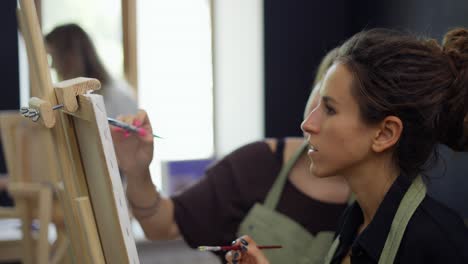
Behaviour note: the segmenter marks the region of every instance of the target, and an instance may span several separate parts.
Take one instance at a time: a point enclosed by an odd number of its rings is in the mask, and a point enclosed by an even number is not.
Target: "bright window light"
[[[82,0],[78,1],[74,0],[42,0],[42,28],[45,35],[57,26],[70,23],[75,23],[81,26],[90,36],[103,63],[112,76],[116,78],[123,78],[123,54],[122,31],[122,19],[120,1],[110,0]],[[57,77],[53,76],[55,82]]]
[[[161,187],[161,176],[160,161],[173,160],[200,159],[212,157],[214,152],[213,141],[213,97],[210,5],[208,0],[155,0],[151,1],[137,1],[139,95],[139,106],[147,111],[153,126],[154,132],[165,139],[155,139],[155,154],[151,169],[154,182]]]

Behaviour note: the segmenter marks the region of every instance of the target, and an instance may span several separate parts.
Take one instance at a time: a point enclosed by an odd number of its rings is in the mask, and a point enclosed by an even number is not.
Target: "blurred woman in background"
[[[108,116],[113,117],[123,114],[136,113],[137,109],[137,104],[131,87],[125,81],[112,78],[102,63],[88,34],[79,26],[75,24],[65,24],[55,28],[45,36],[46,47],[48,52],[52,58],[52,67],[55,69],[60,80],[66,80],[78,77],[86,77],[98,79],[101,83],[101,89],[95,92],[102,95]]]

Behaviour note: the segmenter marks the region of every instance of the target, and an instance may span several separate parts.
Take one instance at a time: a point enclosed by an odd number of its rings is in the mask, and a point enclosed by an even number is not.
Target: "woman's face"
[[[350,71],[342,64],[335,64],[328,71],[321,86],[318,98],[318,102],[315,107],[312,102],[312,109],[301,125],[303,132],[308,135],[309,147],[308,155],[312,162],[310,168],[311,172],[319,177],[326,177],[339,174],[346,175],[350,172],[357,169],[368,160],[372,154],[371,147],[373,135],[376,129],[364,123],[361,118],[359,108],[357,102],[351,93],[351,86],[353,81],[353,77]]]

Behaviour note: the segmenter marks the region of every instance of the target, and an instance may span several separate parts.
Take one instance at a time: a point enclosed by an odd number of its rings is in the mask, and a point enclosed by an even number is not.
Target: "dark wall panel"
[[[2,34],[2,41],[0,41],[0,69],[2,82],[0,89],[1,94],[0,99],[0,110],[17,109],[19,108],[19,88],[18,49],[17,26],[15,11],[16,9],[16,1],[8,0],[6,1],[1,1],[0,6],[0,26]]]
[[[402,0],[382,1],[360,0],[353,1],[337,0],[321,1],[299,0],[286,1],[274,0],[264,1],[265,55],[265,132],[267,137],[297,136],[302,134],[299,127],[301,121],[304,108],[314,76],[317,65],[326,52],[342,42],[348,37],[365,28],[382,27],[394,28],[440,39],[447,30],[456,26],[468,26],[468,1],[464,0],[441,1],[435,0]]]
[[[346,32],[346,11],[345,0],[339,1],[322,1],[298,0],[290,1],[271,0],[264,1],[265,41],[265,126],[266,136],[271,137],[300,134],[300,124],[305,103],[308,97],[316,68],[321,59],[326,52],[339,44],[341,40],[348,36]]]
[[[10,0],[5,1],[0,1],[0,25],[2,37],[0,43],[0,73],[1,79],[0,94],[0,110],[6,110],[19,109],[19,79],[18,56],[17,22],[15,13],[16,11],[16,1]],[[1,144],[0,141],[0,173],[5,173],[6,171]]]

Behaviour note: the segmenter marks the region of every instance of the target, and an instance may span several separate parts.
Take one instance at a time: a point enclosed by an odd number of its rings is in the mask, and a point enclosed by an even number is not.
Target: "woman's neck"
[[[365,229],[372,220],[376,212],[388,191],[400,173],[398,169],[388,163],[383,161],[377,162],[373,161],[363,165],[353,171],[354,172],[346,173],[345,177],[361,208],[363,213],[363,223],[359,231],[360,232]]]

